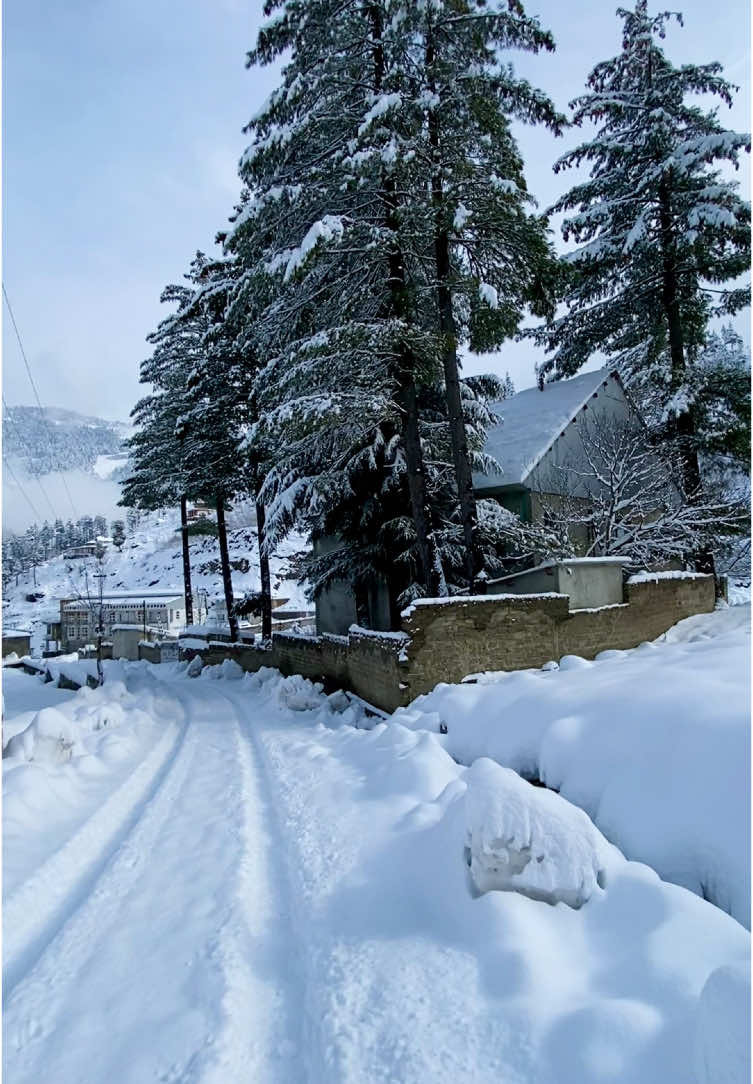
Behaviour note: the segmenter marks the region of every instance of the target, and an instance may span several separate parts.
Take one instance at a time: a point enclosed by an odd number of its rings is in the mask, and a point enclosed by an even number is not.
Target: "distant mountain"
[[[41,477],[54,472],[76,470],[93,471],[100,456],[127,455],[122,444],[131,431],[128,425],[53,407],[40,411],[38,407],[12,406],[5,411],[3,419],[3,455],[18,463],[28,477]]]

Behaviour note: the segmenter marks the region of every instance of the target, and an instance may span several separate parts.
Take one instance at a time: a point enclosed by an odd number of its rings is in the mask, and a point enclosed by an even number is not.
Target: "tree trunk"
[[[180,500],[182,555],[186,619],[186,625],[191,626],[193,622],[193,599],[192,595],[190,561],[187,513],[187,498],[183,495]]]
[[[434,241],[436,284],[439,325],[445,383],[445,393],[456,483],[465,545],[465,569],[470,593],[474,594],[476,577],[482,568],[482,560],[478,543],[476,502],[472,482],[472,472],[463,413],[457,352],[457,337],[452,304],[450,250],[449,235],[446,225],[446,211],[442,178],[438,110],[434,108],[428,110],[428,134],[433,159],[431,185],[434,216]],[[429,27],[425,59],[427,70],[430,74],[435,60],[435,48],[433,36]],[[432,76],[429,89],[436,91]]]
[[[461,399],[456,329],[452,308],[452,295],[450,285],[450,251],[448,230],[442,225],[445,212],[441,174],[437,169],[432,178],[432,198],[435,210],[434,239],[439,326],[442,343],[442,354],[445,383],[445,394],[456,482],[465,546],[465,568],[470,594],[474,593],[476,576],[482,567],[477,535],[477,513],[472,481],[472,473]],[[439,149],[438,118],[434,109],[429,114],[430,141],[437,154]]]
[[[396,377],[398,385],[397,398],[403,414],[402,431],[412,516],[416,533],[419,564],[419,579],[430,597],[446,595],[447,589],[439,555],[431,524],[426,484],[426,476],[419,430],[417,393],[414,375],[414,361],[408,349],[404,348]],[[394,179],[385,174],[383,196],[386,209],[386,225],[392,236],[388,249],[388,281],[392,310],[398,319],[406,319],[408,314],[404,260],[398,241],[398,201]],[[374,72],[374,88],[377,93],[381,90],[385,67],[382,39],[382,13],[379,4],[374,4],[369,8],[373,42],[372,53]]]
[[[260,564],[260,588],[262,631],[262,641],[271,641],[272,631],[272,614],[271,581],[269,559],[264,540],[265,518],[265,510],[263,502],[256,498],[257,533]]]
[[[230,632],[230,639],[234,644],[238,639],[238,625],[237,618],[234,612],[234,603],[231,571],[230,567],[226,524],[225,519],[224,496],[218,495],[216,499],[217,522],[224,594]]]
[[[404,414],[403,431],[407,476],[413,519],[415,527],[422,580],[429,597],[441,597],[448,593],[431,524],[426,495],[426,484],[419,432],[416,385],[411,374],[405,374],[399,396],[399,402]]]
[[[671,368],[671,389],[674,393],[682,384],[686,376],[686,364],[684,337],[679,300],[675,250],[668,182],[663,178],[659,187],[660,222],[662,242],[662,300],[667,321]],[[674,430],[679,442],[682,462],[683,482],[686,497],[692,502],[700,499],[701,479],[696,443],[695,421],[691,409],[687,408],[676,416]],[[714,573],[714,559],[710,550],[706,549],[692,556],[698,571]]]

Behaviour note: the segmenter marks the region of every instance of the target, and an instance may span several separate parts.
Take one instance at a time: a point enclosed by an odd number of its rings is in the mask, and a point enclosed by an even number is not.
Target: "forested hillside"
[[[42,412],[38,407],[10,406],[5,409],[3,420],[3,445],[5,458],[20,461],[25,473],[33,477],[39,477],[53,472],[77,469],[92,470],[99,455],[111,455],[119,452],[128,429],[127,425],[56,408],[45,408]]]

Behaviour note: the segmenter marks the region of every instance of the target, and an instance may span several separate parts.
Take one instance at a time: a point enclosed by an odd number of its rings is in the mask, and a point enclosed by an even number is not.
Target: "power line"
[[[27,458],[31,461],[33,457],[20,430],[11,414],[9,406],[2,395],[2,404],[5,411],[5,420],[9,422],[16,434],[19,443],[26,452]],[[60,518],[57,514],[49,496],[43,486],[40,478],[35,476],[34,480],[36,481],[51,511],[54,519]]]
[[[19,481],[14,472],[7,457],[3,455],[3,461],[7,470],[29,505],[35,517],[35,522],[41,522],[42,518],[33,503],[23,486]]]
[[[19,331],[8,296],[4,282],[3,281],[2,288],[3,296],[11,318],[12,323],[29,379],[38,406],[41,414],[44,415],[44,411],[38,391],[32,375],[31,368],[25,352]],[[75,518],[78,519],[78,514],[63,473],[64,472],[60,472],[63,485],[65,490]],[[51,451],[54,451],[51,436],[48,431],[50,442]]]

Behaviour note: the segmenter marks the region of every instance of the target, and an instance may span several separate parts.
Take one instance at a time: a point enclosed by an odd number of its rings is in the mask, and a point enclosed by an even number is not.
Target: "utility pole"
[[[102,564],[105,551],[102,546],[98,546],[96,552],[99,568],[99,572],[92,576],[99,581],[98,618],[96,630],[97,634],[97,666],[98,686],[104,685],[104,675],[102,653],[102,642],[104,617],[103,616],[103,582],[105,578],[105,574],[102,570]]]

